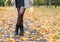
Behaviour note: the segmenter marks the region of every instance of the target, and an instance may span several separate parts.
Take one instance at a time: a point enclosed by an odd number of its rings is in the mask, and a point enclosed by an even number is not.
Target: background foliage
[[[48,5],[46,4],[56,5],[60,5],[60,0],[34,0],[34,5],[38,6],[42,5],[46,5],[44,4]],[[0,6],[11,6],[12,5],[10,0],[0,0]],[[49,3],[50,2],[52,3]]]

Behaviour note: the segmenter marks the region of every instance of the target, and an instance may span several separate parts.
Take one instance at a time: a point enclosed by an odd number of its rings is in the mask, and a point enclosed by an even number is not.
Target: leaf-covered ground
[[[24,35],[25,36],[21,37],[18,35],[14,35],[15,25],[16,25],[17,17],[18,13],[17,15],[17,10],[13,10],[15,9],[12,7],[0,7],[0,42],[23,42],[21,41],[26,42],[30,42],[28,41],[33,42],[60,42],[60,7],[56,8],[52,7],[47,7],[42,6],[38,7],[35,7],[34,6],[33,11],[32,13],[32,9],[26,9],[24,16],[24,28],[25,32],[24,30]],[[30,12],[30,10],[31,10],[31,11]]]

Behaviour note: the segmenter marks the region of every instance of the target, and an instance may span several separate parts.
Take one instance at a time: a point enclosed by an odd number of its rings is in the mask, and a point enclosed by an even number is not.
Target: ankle
[[[16,28],[19,28],[19,24],[16,24]]]

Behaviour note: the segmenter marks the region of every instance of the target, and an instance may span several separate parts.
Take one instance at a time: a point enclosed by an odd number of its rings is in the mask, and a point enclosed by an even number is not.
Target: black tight
[[[15,30],[16,34],[18,34],[18,31],[20,27],[20,35],[23,35],[24,30],[23,27],[23,18],[25,10],[25,8],[23,7],[17,7],[18,15],[17,22]]]
[[[17,24],[21,26],[19,27],[23,26],[23,18],[25,10],[25,8],[23,7],[17,7],[18,15]]]

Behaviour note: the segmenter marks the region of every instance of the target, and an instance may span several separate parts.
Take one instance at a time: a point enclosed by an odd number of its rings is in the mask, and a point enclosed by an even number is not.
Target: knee
[[[19,11],[19,14],[23,14],[23,12],[21,11]]]
[[[19,11],[20,14],[23,14],[24,12],[24,7],[21,7]]]
[[[23,14],[24,14],[24,11],[21,11],[18,13]]]

